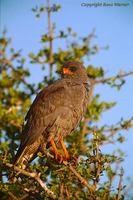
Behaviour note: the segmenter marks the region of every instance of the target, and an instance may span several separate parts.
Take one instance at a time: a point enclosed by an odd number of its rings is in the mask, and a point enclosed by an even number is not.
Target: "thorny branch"
[[[73,168],[73,166],[66,161],[63,161],[63,164],[69,167],[70,171],[72,171],[74,174],[78,179],[81,183],[83,185],[87,187],[90,191],[94,191],[94,190],[93,186],[89,185],[85,179]]]
[[[43,189],[48,195],[50,197],[53,199],[57,199],[56,195],[49,189],[47,187],[44,183],[40,178],[38,174],[35,172],[29,172],[16,166],[13,166],[13,165],[9,163],[5,163],[6,166],[10,168],[12,168],[17,171],[21,174],[22,174],[29,177],[34,178],[40,185]],[[63,164],[69,168],[81,183],[83,185],[89,189],[90,193],[93,193],[94,191],[94,187],[88,184],[86,180],[79,174],[69,162],[65,161],[63,161]],[[50,154],[49,156],[50,156],[54,157]]]
[[[65,161],[63,161],[63,164],[69,168],[72,173],[73,171],[73,173],[81,183],[82,185],[86,186],[89,190],[93,192],[94,190],[93,186],[89,185],[85,179],[83,179],[85,178],[81,176],[73,167],[69,162]],[[49,154],[51,153],[46,153],[48,154],[46,155],[52,158],[53,158],[53,155]]]
[[[81,183],[81,184],[85,186],[92,192],[94,191],[94,187],[88,184],[86,180],[85,181],[84,177],[81,176],[80,173],[78,173],[70,163],[66,161],[63,161],[63,164],[69,168],[69,170],[73,172],[73,173]],[[53,154],[52,156],[48,151],[47,156],[53,158]]]
[[[34,179],[39,183],[43,190],[47,193],[49,197],[56,200],[57,198],[55,194],[49,189],[47,187],[41,179],[40,179],[39,175],[35,172],[29,172],[16,166],[13,166],[13,165],[9,163],[5,163],[6,166],[10,168],[12,168],[22,174],[26,176],[30,177]]]

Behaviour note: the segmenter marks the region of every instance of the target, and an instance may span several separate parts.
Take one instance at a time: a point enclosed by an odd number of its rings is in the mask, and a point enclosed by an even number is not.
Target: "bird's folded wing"
[[[21,148],[24,148],[26,145],[31,144],[38,139],[38,138],[47,127],[53,124],[58,114],[55,110],[58,110],[60,106],[66,105],[69,104],[70,100],[69,96],[65,88],[64,82],[61,79],[59,83],[57,80],[56,84],[52,85],[51,85],[38,94],[31,107],[25,119],[27,120],[26,124],[22,133],[21,146]]]

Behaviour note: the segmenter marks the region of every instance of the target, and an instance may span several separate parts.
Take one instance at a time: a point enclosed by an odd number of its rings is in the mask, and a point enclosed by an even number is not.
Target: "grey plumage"
[[[36,153],[40,150],[41,147],[44,147],[50,142],[51,138],[54,138],[55,142],[58,142],[61,137],[65,138],[64,137],[72,132],[78,125],[83,116],[90,98],[90,93],[89,87],[87,82],[88,80],[86,69],[82,65],[82,64],[76,61],[69,61],[63,64],[63,68],[68,68],[74,73],[70,74],[64,74],[62,79],[55,82],[40,92],[35,99],[28,112],[25,119],[26,120],[26,124],[23,130],[22,135],[20,146],[17,153],[15,157],[14,164],[25,168],[27,162],[31,161],[35,157]]]

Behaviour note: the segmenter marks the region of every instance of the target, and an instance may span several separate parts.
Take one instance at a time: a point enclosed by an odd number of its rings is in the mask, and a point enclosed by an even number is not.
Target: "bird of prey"
[[[69,159],[69,155],[64,143],[64,139],[67,135],[72,133],[72,131],[76,129],[80,122],[87,107],[87,105],[90,99],[90,88],[88,84],[88,79],[87,72],[84,66],[80,62],[72,60],[64,62],[62,69],[62,78],[56,81],[43,90],[37,95],[30,108],[25,118],[26,123],[22,132],[22,136],[20,146],[15,157],[14,165],[18,165],[25,169],[27,163],[34,159],[42,147],[47,146],[51,146],[53,150],[55,159],[58,160],[58,159],[65,160]],[[64,158],[60,155],[56,146],[58,142],[61,144],[62,149],[64,153]]]

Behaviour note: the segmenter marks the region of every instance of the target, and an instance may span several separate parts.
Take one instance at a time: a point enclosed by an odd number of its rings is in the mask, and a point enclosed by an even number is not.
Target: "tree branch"
[[[103,79],[97,80],[96,80],[92,83],[95,84],[105,83],[109,81],[118,79],[123,78],[130,75],[133,75],[133,71],[130,72],[122,74],[119,74],[115,76]]]
[[[77,178],[81,183],[82,184],[88,188],[89,190],[93,192],[94,191],[94,187],[89,185],[85,179],[83,178],[85,177],[83,177],[73,168],[71,164],[70,165],[67,161],[63,161],[63,164],[67,166],[69,166],[67,167],[71,170],[69,171],[72,171]]]
[[[83,185],[87,187],[92,194],[94,191],[94,186],[89,185],[85,179],[85,178],[80,175],[73,167],[69,162],[65,161],[63,161],[63,164],[69,168],[71,172],[72,170],[73,173],[81,183]],[[47,156],[53,158],[53,154],[52,156],[48,151]]]
[[[12,168],[16,171],[20,172],[19,173],[32,178],[34,179],[39,183],[42,188],[47,194],[50,198],[57,200],[57,198],[55,194],[49,189],[47,187],[44,183],[40,178],[38,174],[35,172],[31,172],[31,173],[26,171],[26,170],[20,168],[9,163],[4,163],[7,167]]]
[[[15,196],[11,193],[13,192],[8,191],[10,192],[7,191],[8,195],[10,196],[12,200],[21,200],[19,199]]]
[[[50,71],[50,81],[52,79],[53,73],[52,75],[53,67],[53,37],[52,28],[51,17],[51,13],[50,0],[47,0],[48,10],[47,8],[48,16],[48,23],[49,37],[49,45],[50,53],[49,57]]]
[[[25,170],[13,165],[9,163],[4,163],[4,165],[10,168],[13,168],[14,170],[19,172],[19,173],[32,178],[36,180],[47,194],[48,194],[49,197],[56,200],[58,199],[54,193],[49,189],[47,187],[44,183],[40,178],[38,174],[35,172],[29,172]],[[75,170],[71,164],[66,161],[63,161],[63,164],[69,168],[81,183],[83,185],[87,187],[92,194],[93,194],[94,190],[94,186],[89,185],[85,179]],[[51,153],[49,156],[51,157]]]
[[[132,120],[133,122],[133,117],[132,117],[128,120],[123,121],[123,123],[121,122],[120,126],[116,127],[107,128],[106,130],[106,128],[102,129],[103,128],[99,129],[95,129],[95,130],[97,133],[106,132],[104,133],[111,132],[117,132],[123,130],[127,130],[132,127],[133,127]]]
[[[117,200],[120,200],[121,196],[120,194],[122,189],[122,181],[123,175],[123,171],[122,167],[119,175],[119,178],[120,176],[118,187],[118,191]]]
[[[95,167],[95,177],[94,182],[95,192],[97,190],[97,186],[99,182],[100,173],[101,169],[100,159],[99,154],[99,147],[98,134],[96,132],[95,126],[93,130],[93,134],[94,146],[95,144],[94,148],[95,152],[94,150],[94,154],[96,158]]]

